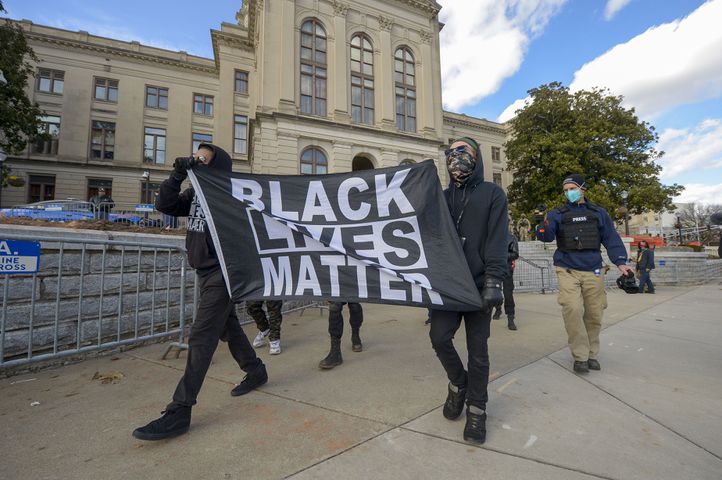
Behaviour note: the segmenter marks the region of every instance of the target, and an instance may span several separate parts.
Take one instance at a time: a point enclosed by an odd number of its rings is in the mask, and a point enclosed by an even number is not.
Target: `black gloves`
[[[495,307],[500,307],[503,303],[504,299],[502,291],[502,280],[492,277],[486,277],[481,291],[482,307],[483,311],[490,311]]]
[[[177,180],[182,182],[187,176],[187,170],[191,168],[198,163],[196,159],[192,157],[177,157],[175,160],[173,165],[174,169],[171,176]]]

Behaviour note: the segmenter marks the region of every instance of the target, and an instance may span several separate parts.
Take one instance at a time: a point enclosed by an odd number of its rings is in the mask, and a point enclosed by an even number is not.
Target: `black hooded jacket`
[[[481,151],[477,148],[477,163],[474,171],[465,184],[457,188],[452,179],[445,193],[450,212],[463,243],[463,250],[469,267],[477,287],[482,288],[485,276],[502,279],[506,276],[508,248],[507,234],[508,226],[507,199],[503,190],[494,183],[484,181]]]
[[[161,212],[175,217],[188,216],[188,224],[186,240],[186,247],[189,264],[201,273],[217,267],[219,263],[210,233],[208,229],[203,210],[192,187],[180,192],[182,182],[172,176],[162,183],[156,201],[156,209]],[[211,149],[214,153],[213,159],[208,166],[200,165],[193,168],[211,168],[230,173],[232,169],[232,161],[228,153],[221,148],[211,144],[201,144],[199,148],[204,147]]]

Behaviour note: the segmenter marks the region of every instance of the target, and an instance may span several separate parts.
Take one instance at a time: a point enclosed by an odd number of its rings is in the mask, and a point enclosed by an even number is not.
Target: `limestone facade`
[[[387,167],[434,158],[443,184],[447,181],[442,155],[450,140],[467,134],[479,140],[484,157],[485,177],[507,186],[512,180],[505,168],[503,146],[507,131],[505,125],[442,110],[438,12],[441,7],[432,0],[362,0],[351,2],[332,0],[247,0],[232,23],[222,23],[220,29],[210,31],[215,56],[208,58],[107,38],[43,26],[27,21],[19,21],[38,57],[37,76],[26,93],[46,111],[49,132],[57,134],[52,142],[30,147],[21,155],[8,159],[8,167],[26,179],[26,186],[3,189],[2,206],[17,205],[43,199],[88,198],[102,185],[111,189],[115,203],[131,205],[150,199],[155,186],[168,176],[174,157],[190,155],[195,139],[210,139],[232,154],[235,171],[281,174],[346,172],[354,169]],[[141,176],[148,171],[148,182]]]

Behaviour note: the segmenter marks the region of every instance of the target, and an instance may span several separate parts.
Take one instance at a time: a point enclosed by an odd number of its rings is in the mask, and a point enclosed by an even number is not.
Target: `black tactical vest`
[[[557,247],[564,252],[584,250],[599,250],[601,246],[601,236],[599,230],[599,225],[598,208],[594,205],[589,203],[585,203],[585,210],[571,210],[566,204],[558,209],[562,215],[561,225],[557,233]]]

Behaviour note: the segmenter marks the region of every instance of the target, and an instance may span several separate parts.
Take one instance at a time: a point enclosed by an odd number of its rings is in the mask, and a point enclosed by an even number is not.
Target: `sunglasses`
[[[460,153],[466,151],[470,153],[472,153],[467,146],[462,145],[454,148],[446,149],[444,152],[447,157],[452,154],[455,153]]]

